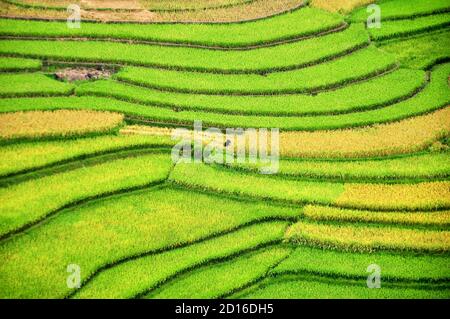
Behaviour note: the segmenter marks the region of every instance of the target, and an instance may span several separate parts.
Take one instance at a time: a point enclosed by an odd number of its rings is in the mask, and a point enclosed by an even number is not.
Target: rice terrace
[[[120,298],[169,299],[348,299],[450,299],[450,0],[51,0],[0,0],[0,299]]]

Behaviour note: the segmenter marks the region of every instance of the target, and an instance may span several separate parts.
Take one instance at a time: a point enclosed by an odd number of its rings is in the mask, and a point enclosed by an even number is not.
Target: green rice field
[[[367,6],[344,0],[329,0],[338,9],[331,12],[318,1],[286,0],[236,0],[118,1],[72,1],[83,8],[79,27],[70,26],[65,15],[71,1],[23,0],[0,0],[0,299],[349,299],[450,299],[450,0],[372,0],[381,10],[379,29],[371,25]],[[374,265],[379,271],[381,286],[373,287],[368,283]],[[244,133],[230,137],[228,131]]]

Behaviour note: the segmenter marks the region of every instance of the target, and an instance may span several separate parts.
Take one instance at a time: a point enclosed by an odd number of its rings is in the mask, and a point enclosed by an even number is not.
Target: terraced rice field
[[[320,1],[274,0],[86,1],[0,0],[0,298],[439,298],[450,299],[450,1],[444,0]],[[261,175],[267,163],[251,157],[251,145],[240,150],[250,156],[243,161],[226,162],[230,151],[234,157],[239,137],[228,139],[216,131],[248,129],[241,137],[251,141],[253,129],[279,129],[279,138],[271,137],[267,150],[279,146],[277,169]],[[218,142],[213,153],[194,163],[172,160],[179,140],[171,136],[174,129],[195,138],[194,122],[202,121],[203,129],[217,128],[199,135]],[[81,6],[81,28],[68,28],[66,6],[74,3]],[[381,9],[381,28],[369,28],[367,5],[376,3]],[[367,287],[373,264],[381,270],[381,289]],[[193,150],[209,144],[205,140]]]

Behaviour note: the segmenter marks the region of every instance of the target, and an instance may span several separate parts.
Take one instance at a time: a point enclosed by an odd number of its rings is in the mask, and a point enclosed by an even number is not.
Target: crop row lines
[[[130,194],[136,192],[161,186],[166,182],[166,179],[161,179],[163,180],[153,181],[144,185],[134,186],[91,196],[86,197],[66,204],[30,222],[26,223],[19,227],[10,231],[4,233],[0,235],[0,244],[3,244],[7,241],[18,235],[22,234],[47,222],[62,212],[68,210],[76,208],[95,201],[108,199],[126,194]]]
[[[283,95],[305,94],[314,95],[324,92],[333,91],[349,85],[365,82],[368,80],[383,76],[395,71],[399,68],[398,62],[387,66],[381,69],[373,71],[367,74],[355,76],[356,77],[341,80],[325,85],[319,85],[314,87],[301,89],[291,89],[271,91],[249,92],[227,91],[228,90],[215,91],[178,88],[174,87],[168,87],[163,85],[151,84],[144,84],[138,81],[130,79],[120,78],[119,80],[124,83],[131,84],[135,86],[157,90],[164,92],[184,93],[193,94],[198,94],[216,96],[260,96]]]
[[[216,296],[213,298],[223,299],[231,296],[259,283],[265,279],[288,275],[292,275],[306,277],[310,280],[315,281],[326,281],[346,285],[350,284],[353,285],[360,281],[365,282],[367,277],[364,275],[359,276],[346,274],[322,272],[305,270],[299,271],[274,271],[277,266],[290,257],[295,248],[293,245],[291,252],[270,266],[267,271],[263,274],[226,292]],[[219,258],[206,263],[186,268],[162,280],[155,285],[134,296],[134,298],[140,298],[144,297],[150,293],[162,288],[167,284],[178,281],[183,275],[213,266],[217,264],[233,260],[255,251],[260,250],[271,245],[264,245],[264,247],[257,247],[235,253],[224,258]],[[411,288],[431,290],[438,289],[445,289],[449,287],[447,278],[423,278],[415,279],[409,278],[383,277],[385,286],[390,287]],[[289,245],[283,244],[278,244],[280,246],[289,247]],[[272,245],[277,244],[275,241]]]
[[[249,19],[244,19],[236,21],[224,22],[202,22],[205,24],[212,24],[210,25],[219,24],[235,24],[258,21],[271,18],[297,10],[305,6],[305,2],[300,3],[300,4],[286,10],[269,14],[262,17]],[[129,23],[146,25],[149,24],[198,24],[198,21],[191,22],[187,21],[179,22],[175,21],[157,22],[131,21],[116,20],[100,21],[93,19],[84,19],[81,21],[92,23],[121,24],[129,24]],[[52,10],[52,8],[50,7],[31,5],[27,5],[14,0],[0,0],[0,2],[6,3],[16,7],[20,7],[25,9]],[[9,16],[2,16],[1,19],[9,19],[39,21],[44,21],[65,22],[65,19],[56,18],[22,17]],[[115,12],[133,12],[136,10],[130,9],[110,8],[110,11]],[[104,11],[106,10],[91,8],[82,8],[86,11]],[[153,9],[150,11],[163,13],[168,11]],[[58,11],[66,11],[68,8],[61,8],[61,10],[55,10]],[[259,1],[261,0],[248,0],[252,2]],[[140,8],[135,11],[142,11]],[[202,9],[205,10],[212,10],[210,9]],[[250,4],[248,2],[244,4]]]
[[[141,253],[124,257],[108,263],[98,268],[82,281],[80,287],[81,289],[87,285],[97,276],[102,272],[124,263],[142,258],[144,257],[156,255],[178,249],[187,247],[205,242],[212,239],[232,233],[250,226],[268,222],[284,221],[291,222],[297,221],[295,218],[279,217],[262,217],[264,218],[255,219],[249,222],[243,223],[231,228],[221,231],[212,233],[206,236],[197,239],[168,246],[148,251],[141,252]],[[63,298],[67,299],[72,298],[77,292],[77,290],[73,290]],[[273,245],[272,241],[269,245]]]
[[[193,107],[180,105],[168,102],[146,101],[142,99],[131,97],[126,97],[114,92],[90,92],[88,87],[86,92],[76,90],[74,95],[81,96],[108,97],[114,99],[141,105],[150,106],[154,106],[176,110],[183,110],[187,111],[196,110],[204,112],[219,114],[242,115],[247,115],[279,117],[285,116],[296,117],[320,115],[337,115],[354,113],[360,111],[366,111],[380,109],[412,98],[424,90],[428,83],[428,81],[424,81],[423,85],[416,88],[412,91],[402,96],[395,97],[388,101],[377,103],[375,102],[369,106],[359,107],[346,110],[324,111],[319,113],[311,111],[309,113],[308,111],[299,113],[292,112],[288,113],[282,113],[275,111],[262,113],[257,111],[228,110],[221,108],[207,107],[209,108],[202,107],[193,109]],[[146,90],[150,88],[126,82],[126,81],[117,80],[117,84],[122,82],[126,85],[134,86]],[[333,90],[325,90],[320,92],[328,92],[340,89],[335,87]],[[383,76],[379,75],[366,80],[367,81],[376,78]],[[319,92],[306,94],[304,95],[313,95]],[[365,82],[365,81],[358,81],[354,84]]]
[[[244,194],[237,191],[221,191],[203,186],[190,184],[175,180],[169,180],[165,183],[172,188],[212,196],[246,202],[266,202],[283,207],[292,207],[299,208],[307,205],[311,205],[329,207],[341,209],[346,209],[356,211],[366,212],[369,208],[349,205],[337,204],[326,202],[321,202],[319,201],[313,202],[305,200],[293,200],[254,195]],[[427,208],[405,208],[407,207],[399,208],[394,207],[386,208],[379,207],[376,209],[371,209],[371,211],[378,212],[392,212],[405,213],[426,212],[438,212],[450,210],[450,206],[439,206],[441,207]]]
[[[3,176],[0,176],[0,188],[6,187],[33,179],[34,179],[69,171],[83,167],[88,167],[120,159],[136,157],[141,155],[154,154],[169,153],[171,148],[158,148],[157,146],[147,147],[139,147],[127,147],[120,149],[112,150],[91,154],[83,155],[76,157],[53,163],[39,167],[35,167]]]
[[[301,278],[304,280],[313,281],[322,281],[334,284],[351,285],[357,285],[366,282],[368,276],[362,276],[348,275],[333,273],[325,273],[306,270],[299,271],[291,271],[273,272],[268,274],[267,278],[273,278],[282,277],[290,275]],[[449,289],[448,278],[420,280],[401,278],[390,278],[383,275],[383,287],[413,288],[426,290],[445,289]]]
[[[202,7],[190,8],[175,8],[171,9],[157,8],[149,8],[145,7],[139,8],[119,8],[105,7],[97,8],[87,7],[83,7],[82,10],[87,11],[100,11],[123,12],[140,12],[144,10],[149,10],[152,12],[177,12],[194,11],[198,11],[229,8],[243,5],[255,2],[260,0],[242,0],[235,3],[226,4],[206,6]],[[26,9],[30,9],[62,11],[66,11],[68,9],[66,7],[56,6],[49,6],[34,4],[30,4],[24,3],[20,1],[14,0],[1,0],[2,2]]]
[[[180,277],[191,272],[204,267],[207,267],[225,262],[230,261],[245,254],[258,251],[262,249],[278,245],[282,243],[281,237],[279,240],[274,240],[266,243],[260,244],[251,248],[243,249],[228,255],[210,259],[207,259],[204,261],[191,266],[179,270],[159,281],[150,287],[146,289],[141,291],[130,298],[131,299],[140,299],[144,297],[148,294],[157,290],[164,285],[176,280]],[[217,298],[222,300],[226,296],[221,296]],[[214,237],[216,238],[223,235],[221,234]],[[261,222],[255,224],[261,224]]]
[[[169,65],[158,63],[140,62],[136,60],[132,61],[126,59],[118,60],[105,58],[102,62],[87,58],[76,58],[64,59],[56,55],[52,56],[48,55],[44,56],[39,54],[29,53],[0,53],[1,57],[22,58],[30,58],[39,59],[43,61],[45,65],[60,65],[60,64],[81,66],[79,65],[96,65],[107,66],[117,68],[119,67],[132,66],[143,68],[164,70],[173,71],[181,71],[203,73],[220,74],[227,75],[236,74],[249,75],[253,74],[258,75],[265,76],[269,74],[299,70],[320,65],[325,63],[332,62],[351,55],[370,46],[369,42],[356,44],[341,51],[322,56],[308,61],[284,66],[275,67],[268,67],[260,69],[230,69],[214,67],[203,67],[189,66]],[[0,41],[7,41],[11,40],[16,41],[24,40],[29,41],[53,41],[57,42],[74,41],[74,39],[57,39],[35,38],[26,38],[8,37],[0,36]],[[91,43],[96,41],[89,40],[79,42],[87,42]]]
[[[93,42],[97,41],[104,42],[121,43],[137,45],[145,45],[189,48],[210,50],[217,51],[245,51],[278,46],[286,44],[298,42],[310,39],[317,38],[346,30],[350,25],[346,23],[343,23],[336,27],[310,35],[305,35],[281,40],[262,43],[255,45],[242,46],[238,47],[209,46],[197,44],[166,42],[140,40],[134,39],[106,38],[67,36],[56,36],[52,37],[40,36],[31,36],[25,35],[21,36],[5,35],[0,35],[0,40],[21,40],[44,41],[66,41]],[[295,69],[294,65],[293,67],[284,69],[275,69],[269,72],[274,72]],[[347,55],[344,51],[341,55],[342,56]],[[335,58],[340,57],[337,54]],[[347,54],[351,53],[350,49]],[[353,50],[357,50],[356,46]],[[301,66],[296,67],[300,68]]]
[[[334,183],[344,183],[349,184],[354,183],[377,184],[416,184],[424,182],[429,182],[450,181],[450,173],[439,173],[435,175],[427,176],[408,177],[398,176],[391,176],[381,175],[378,177],[356,176],[349,177],[342,175],[324,175],[312,173],[293,175],[295,174],[279,173],[272,175],[273,179],[312,182],[321,182],[319,181]],[[222,169],[235,171],[245,175],[252,176],[257,172],[257,169],[251,170],[242,167],[238,167],[231,165],[227,165],[223,166],[219,165],[214,165],[218,170]]]

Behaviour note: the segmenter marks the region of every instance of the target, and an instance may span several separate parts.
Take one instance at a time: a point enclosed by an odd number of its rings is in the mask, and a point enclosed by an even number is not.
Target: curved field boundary
[[[164,108],[140,105],[107,98],[95,97],[65,97],[0,99],[1,112],[12,112],[32,110],[77,109],[88,109],[126,113],[128,121],[135,119],[151,122],[158,122],[166,126],[172,124],[186,125],[191,127],[194,121],[201,119],[206,125],[216,127],[263,127],[267,128],[276,127],[286,131],[296,130],[313,131],[328,129],[346,128],[398,121],[410,117],[425,114],[444,107],[441,113],[445,112],[445,106],[450,104],[447,90],[440,91],[446,84],[442,78],[447,76],[446,70],[441,68],[440,72],[436,72],[435,78],[428,87],[411,99],[380,109],[355,113],[326,116],[284,117],[267,117],[217,114],[206,112],[180,111],[178,112]],[[441,132],[443,138],[446,132]],[[440,79],[436,79],[439,75]]]
[[[430,211],[450,209],[449,182],[432,182],[412,184],[381,184],[314,182],[287,180],[256,174],[246,174],[218,169],[202,164],[177,164],[169,177],[168,181],[189,189],[206,190],[212,192],[251,197],[260,200],[271,200],[299,205],[308,204],[326,205],[357,210],[400,211]],[[245,185],[258,185],[258,188],[250,189]]]
[[[139,120],[139,117],[149,121],[156,121],[167,124],[186,124],[191,126],[194,120],[202,120],[208,125],[218,127],[267,127],[277,127],[283,130],[303,130],[310,131],[326,129],[346,128],[397,121],[410,117],[425,114],[444,107],[450,104],[450,99],[447,84],[448,69],[450,65],[443,65],[434,70],[430,84],[421,92],[411,99],[380,109],[370,111],[332,116],[317,116],[296,118],[292,117],[269,117],[247,116],[221,115],[203,112],[176,112],[163,108],[143,106],[111,99],[103,98],[79,97],[60,98],[56,97],[51,99],[42,98],[29,100],[25,98],[17,99],[0,99],[1,112],[25,111],[30,108],[29,101],[33,102],[33,109],[52,109],[65,108],[82,109],[86,108],[98,110],[118,111],[127,114],[129,118],[133,116]],[[440,132],[442,138],[445,132]]]
[[[364,283],[367,279],[367,266],[373,263],[383,266],[383,280],[394,283],[399,281],[403,282],[431,284],[434,283],[445,283],[450,276],[449,270],[446,266],[447,256],[433,255],[423,255],[419,256],[415,253],[399,252],[358,253],[332,250],[325,250],[318,248],[303,246],[297,246],[291,255],[272,271],[270,275],[275,275],[287,273],[297,274],[304,273],[320,276],[350,279],[363,279]]]
[[[330,160],[292,159],[281,159],[279,163],[279,171],[275,176],[285,179],[316,180],[352,182],[379,183],[408,183],[422,181],[436,181],[450,178],[450,164],[448,160],[450,153],[445,151],[440,153],[409,154],[405,156],[397,158],[391,158],[355,160],[354,159],[334,161]],[[256,172],[264,165],[246,164],[238,164],[226,165],[232,168],[246,172]]]
[[[447,122],[448,115],[445,108],[430,114],[392,123],[363,128],[329,131],[307,132],[281,132],[281,150],[279,158],[285,167],[279,171],[283,175],[295,175],[295,168],[303,162],[315,162],[319,165],[333,165],[332,161],[338,166],[352,165],[352,162],[358,162],[358,165],[377,165],[375,161],[400,160],[415,156],[430,155],[430,153],[447,152],[450,146],[447,140],[450,129]],[[164,127],[152,126],[139,126],[135,125],[122,128],[119,133],[129,136],[171,136],[171,129],[168,125]],[[258,166],[244,164],[242,167],[248,170],[261,168]],[[205,141],[211,142],[211,136],[205,135]],[[348,143],[339,143],[340,139],[348,140]],[[235,142],[231,141],[229,148]],[[387,140],[385,136],[391,136]],[[392,172],[392,167],[388,171]]]
[[[426,182],[443,182],[450,181],[450,176],[448,166],[448,153],[442,153],[442,157],[430,157],[431,160],[436,158],[435,168],[427,174],[422,175],[416,174],[414,170],[409,170],[407,174],[401,175],[402,168],[410,164],[406,161],[397,163],[398,166],[390,171],[392,175],[384,174],[383,168],[382,163],[370,163],[370,158],[366,158],[357,163],[353,159],[347,163],[342,159],[334,163],[332,160],[314,162],[314,159],[279,159],[279,171],[269,176],[274,179],[282,181],[284,180],[302,182],[322,182],[331,183],[397,185],[411,185]],[[267,163],[249,164],[237,164],[236,159],[233,164],[207,164],[216,170],[248,176],[263,175],[260,173],[271,166]],[[303,168],[303,172],[298,173],[294,170],[298,167]],[[292,165],[287,169],[289,173],[286,172],[285,164]],[[297,162],[303,162],[303,166],[294,164]],[[329,174],[323,173],[329,170],[334,172]],[[416,165],[425,164],[412,161]],[[343,172],[338,170],[343,167]],[[442,167],[437,167],[440,163]],[[389,156],[386,160],[390,160]]]
[[[441,63],[450,62],[450,29],[449,28],[430,33],[417,35],[379,42],[377,46],[384,51],[396,55],[399,61],[404,65],[410,68],[428,70],[435,65]]]
[[[410,117],[430,113],[445,107],[450,104],[450,99],[447,87],[447,68],[442,67],[436,70],[429,85],[421,92],[411,99],[380,109],[362,112],[329,116],[281,117],[267,117],[217,114],[205,112],[182,111],[178,112],[164,108],[144,106],[107,98],[95,97],[65,97],[0,99],[0,112],[11,112],[31,110],[76,109],[85,109],[122,112],[127,115],[127,120],[136,119],[151,122],[158,122],[164,125],[174,124],[192,126],[193,122],[200,119],[208,126],[219,127],[249,127],[256,128],[260,127],[271,128],[276,127],[286,131],[297,130],[312,131],[328,129],[347,128],[397,121]],[[446,132],[440,131],[441,139]]]
[[[175,143],[169,137],[159,136],[144,137],[140,136],[107,136],[92,137],[77,139],[66,139],[63,141],[42,141],[31,143],[23,143],[4,146],[0,146],[1,161],[0,162],[0,181],[9,178],[13,179],[21,175],[30,173],[41,170],[51,169],[61,165],[105,155],[110,155],[114,153],[130,151],[138,151],[142,149],[147,149],[164,148],[168,149],[172,148]]]
[[[354,222],[370,224],[394,225],[401,226],[405,225],[410,226],[431,226],[427,228],[435,227],[437,229],[450,229],[450,211],[428,212],[401,213],[397,212],[387,212],[367,211],[343,209],[333,207],[306,205],[302,211],[304,216],[309,220],[320,222],[339,222],[339,224],[347,222],[354,223]]]
[[[215,232],[203,237],[191,241],[179,243],[165,247],[139,253],[131,256],[127,256],[108,263],[98,268],[89,275],[81,284],[80,288],[82,289],[104,272],[115,267],[117,267],[125,263],[147,257],[161,254],[201,244],[219,237],[229,235],[255,225],[268,222],[282,222],[295,221],[287,218],[275,217],[267,218],[254,219],[219,232]],[[63,297],[66,299],[72,298],[76,295],[78,290],[73,290]]]
[[[14,295],[18,292],[17,287],[10,279],[21,272],[17,272],[18,267],[26,269],[38,259],[47,264],[50,272],[46,272],[47,279],[37,278],[31,275],[26,278],[21,277],[22,285],[33,281],[35,289],[26,289],[23,293],[29,297],[39,295],[39,291],[49,297],[61,296],[70,291],[66,286],[48,279],[51,273],[58,275],[59,263],[66,263],[59,258],[72,254],[71,260],[77,260],[84,270],[83,276],[87,276],[98,267],[143,253],[177,248],[181,245],[190,243],[252,223],[275,220],[297,220],[297,210],[273,205],[269,203],[237,202],[203,195],[165,189],[150,192],[146,191],[123,195],[110,200],[93,203],[59,216],[41,228],[32,230],[26,235],[4,243],[0,248],[2,255],[15,250],[20,255],[21,263],[15,264],[17,260],[2,264],[1,274],[10,273],[10,276],[5,276],[12,285],[6,283],[2,295]],[[193,229],[188,225],[179,224],[181,232],[173,233],[173,219],[189,220],[200,227]],[[28,245],[45,252],[49,246],[54,248],[48,257],[38,256],[22,248]],[[83,226],[66,238],[68,226],[78,228],[80,221]],[[111,222],[108,228],[98,228],[98,223],[103,224],[107,219]],[[226,207],[236,207],[235,214],[226,214]],[[174,204],[180,209],[174,210],[164,210],[163,208]],[[130,208],[125,216],[121,209],[124,205]],[[136,234],[135,241],[129,241],[130,233]],[[112,232],[116,233],[115,240],[108,239]],[[91,251],[86,251],[87,243],[91,244]],[[146,212],[154,211],[148,215],[141,210],[145,207]],[[78,237],[77,242],[72,242],[73,236]],[[161,232],[161,236],[155,235],[154,231]],[[50,285],[56,289],[47,289]],[[63,238],[68,241],[62,244]],[[140,237],[135,231],[142,233]],[[156,240],[149,240],[150,236]],[[56,233],[61,235],[49,235]],[[107,250],[110,254],[106,255]]]
[[[259,282],[245,290],[233,294],[230,298],[257,299],[269,299],[274,297],[288,299],[320,299],[325,297],[339,299],[384,299],[388,298],[393,299],[434,299],[438,298],[443,299],[448,299],[450,291],[447,285],[424,286],[423,284],[405,283],[398,284],[394,283],[388,283],[381,289],[368,289],[365,281],[351,279],[339,280],[334,280],[328,277],[318,276],[311,273],[301,273],[303,274],[280,275],[268,276]]]
[[[259,1],[260,0],[241,0],[228,3],[215,5],[205,6],[197,6],[185,8],[184,7],[176,8],[164,8],[164,4],[162,7],[157,5],[148,7],[143,5],[141,8],[124,8],[102,7],[95,7],[83,6],[83,3],[81,3],[81,9],[87,11],[101,11],[124,12],[137,12],[145,10],[149,10],[152,12],[175,12],[198,11],[219,9],[223,9],[240,6],[247,5],[251,3]],[[18,0],[0,0],[6,3],[27,9],[50,10],[61,11],[65,11],[68,9],[66,7],[28,3]]]
[[[87,11],[101,11],[124,12],[132,12],[137,11],[150,10],[156,12],[171,12],[194,11],[212,9],[231,8],[229,7],[239,6],[257,1],[259,0],[241,0],[231,4],[227,4],[190,8],[179,8],[169,9],[148,7],[136,8],[123,8],[101,7],[98,8],[86,6],[81,6],[81,9]],[[18,0],[1,0],[1,1],[15,6],[20,7],[27,9],[49,10],[62,11],[66,11],[67,7],[56,6],[50,5],[45,5],[28,3]]]
[[[212,269],[209,267],[203,267],[173,279],[172,282],[165,285],[145,296],[146,297],[152,297],[156,296],[158,298],[172,296],[181,297],[190,292],[194,292],[194,297],[201,298],[217,298],[222,299],[233,295],[262,281],[266,278],[271,278],[271,276],[280,276],[281,274],[276,273],[272,270],[277,267],[279,263],[282,263],[290,257],[288,253],[284,258],[280,258],[276,263],[271,266],[265,274],[260,275],[244,284],[242,284],[218,295],[212,294],[205,295],[201,289],[196,289],[197,283],[215,280],[219,286],[223,286],[220,282],[220,278],[228,272],[233,273],[233,264],[238,263],[242,260],[246,259],[247,255],[239,256],[233,259],[224,263],[212,266],[216,271],[224,273],[216,279],[217,273],[211,273]],[[436,285],[441,288],[448,287],[443,280],[435,282],[432,286],[428,283],[405,279],[399,279],[389,280],[386,287],[399,288],[411,288],[427,290],[435,289]],[[339,283],[345,285],[356,285],[360,278],[341,276],[334,277],[333,279],[327,274],[315,274],[312,272],[302,272],[302,275],[307,275],[315,281],[320,281],[327,280],[335,283]],[[363,288],[367,279],[367,275],[362,276]],[[172,292],[163,294],[165,289],[168,289]],[[278,247],[287,249],[289,247],[283,246]],[[178,295],[180,289],[182,294]]]
[[[385,75],[370,79],[365,82],[357,83],[313,96],[304,94],[290,95],[246,96],[220,96],[164,92],[158,90],[145,88],[116,81],[98,81],[78,86],[75,92],[76,96],[89,96],[110,97],[132,103],[169,108],[175,110],[196,110],[214,113],[242,115],[277,116],[335,115],[380,108],[411,98],[424,89],[427,83],[423,71],[400,69]],[[372,92],[370,96],[365,95],[368,91]],[[391,87],[387,93],[385,87]]]
[[[87,11],[110,11],[129,12],[138,11],[149,10],[153,12],[171,12],[194,11],[199,11],[215,9],[220,9],[233,7],[240,6],[251,3],[256,2],[261,0],[238,0],[240,1],[235,1],[229,4],[216,5],[206,6],[198,6],[190,8],[176,8],[168,9],[170,8],[153,7],[131,8],[123,8],[101,7],[99,8],[82,6],[81,9]],[[24,8],[28,9],[51,10],[62,11],[66,11],[68,7],[41,5],[39,4],[25,3],[19,0],[0,0],[1,1],[15,6]]]
[[[92,41],[104,42],[121,43],[137,45],[151,45],[161,47],[187,48],[202,49],[216,51],[246,51],[272,47],[314,39],[341,32],[343,32],[351,26],[344,23],[343,24],[334,28],[310,35],[303,36],[277,41],[275,41],[254,45],[235,47],[212,46],[183,43],[160,42],[129,39],[107,38],[77,37],[67,36],[62,37],[58,36],[51,37],[20,35],[2,35],[0,30],[0,40],[23,40],[46,41],[61,41],[94,42]],[[0,16],[0,22],[4,19]]]
[[[263,278],[275,267],[291,253],[291,247],[281,246],[273,246],[271,247],[263,248],[254,252],[248,252],[231,260],[207,267],[202,267],[189,273],[183,274],[143,296],[143,298],[155,298],[159,299],[174,298],[185,298],[192,297],[196,298],[223,299],[225,296],[241,290],[258,282]],[[206,284],[208,288],[198,289],[198,285]],[[224,280],[217,280],[222,277]]]
[[[69,210],[86,205],[93,202],[106,200],[123,195],[127,195],[144,190],[158,189],[163,186],[167,179],[162,179],[160,180],[143,185],[132,187],[127,188],[97,195],[88,197],[72,202],[60,207],[57,209],[50,212],[38,219],[23,225],[20,227],[0,235],[0,244],[3,244],[8,241],[16,237],[26,233],[32,230],[40,227],[67,210]]]
[[[278,2],[266,9],[262,9],[258,7],[259,2],[242,5],[241,8],[245,8],[245,13],[233,10],[235,8],[207,10],[207,12],[175,12],[170,13],[158,12],[150,12],[142,17],[138,15],[134,17],[120,15],[134,13],[133,11],[125,12],[89,11],[82,11],[82,21],[86,22],[101,23],[124,24],[129,23],[142,24],[237,24],[247,22],[257,21],[281,15],[298,9],[304,6],[304,2],[299,0],[278,0]],[[66,12],[54,10],[46,11],[43,9],[35,9],[36,12],[27,12],[26,9],[10,4],[2,14],[1,18],[12,19],[38,21],[58,21],[62,22],[66,21]],[[257,14],[252,14],[252,10],[257,10]],[[203,15],[207,13],[207,18]],[[152,22],[147,20],[152,18]]]
[[[284,94],[317,93],[322,91],[335,89],[342,86],[385,74],[398,68],[398,64],[392,56],[385,54],[373,47],[367,47],[333,60],[304,68],[266,74],[228,74],[208,73],[131,67],[127,67],[114,76],[118,80],[136,85],[169,92],[188,93],[211,95],[261,95]],[[373,61],[368,67],[366,61]]]
[[[369,45],[368,35],[360,24],[349,28],[345,31],[321,36],[279,46],[249,50],[230,51],[174,47],[161,47],[153,45],[143,45],[96,41],[76,41],[68,39],[63,41],[33,40],[2,40],[2,55],[35,56],[44,59],[64,60],[68,62],[99,62],[121,65],[131,65],[153,67],[174,70],[186,70],[202,72],[231,73],[267,73],[298,69],[334,60],[352,53]]]
[[[316,292],[316,289],[307,286],[297,285],[300,286],[298,294],[287,297],[280,297],[280,291],[282,295],[286,289],[279,289],[278,294],[274,291],[267,299],[274,298],[297,299],[301,298],[310,299],[322,299],[325,294],[328,299],[333,295],[333,298],[339,298],[332,293],[337,290],[337,287],[342,287],[347,294],[343,294],[340,298],[349,299],[349,290],[361,288],[366,291],[356,298],[361,299],[367,299],[367,277],[345,276],[322,274],[312,271],[288,271],[280,273],[276,273],[271,270],[266,275],[261,277],[245,286],[225,294],[224,298],[238,299],[240,298],[247,299],[248,290],[254,293],[270,284],[274,282],[282,281],[287,278],[298,281],[306,282],[313,285],[324,284],[328,289],[332,286],[332,291],[323,292],[323,295],[315,295],[313,298],[310,294],[305,296],[305,291],[312,292]],[[382,295],[378,295],[375,299],[392,298],[392,291],[397,292],[397,298],[412,298],[411,295],[405,294],[405,291],[413,291],[421,296],[424,294],[430,298],[436,298],[431,295],[437,291],[444,297],[450,288],[444,280],[432,283],[428,283],[399,279],[384,282]],[[257,295],[254,297],[249,298],[264,298]]]
[[[0,177],[0,188],[8,187],[17,184],[31,180],[61,173],[67,172],[78,169],[97,165],[116,160],[137,157],[143,155],[153,154],[170,153],[170,147],[165,148],[151,147],[146,148],[138,147],[126,147],[122,149],[110,150],[100,153],[83,155],[79,157],[71,158],[55,163],[48,164],[42,167],[34,167],[24,172],[12,174],[7,177]]]
[[[103,24],[84,22],[81,29],[68,29],[66,23],[58,22],[26,21],[7,19],[0,20],[1,35],[9,35],[50,36],[62,37],[66,35],[78,37],[112,38],[149,41],[154,42],[186,44],[227,47],[238,47],[264,44],[308,36],[337,28],[343,25],[343,19],[338,15],[327,13],[323,11],[309,8],[304,8],[281,15],[257,21],[238,24],[215,25],[197,24],[174,24],[170,25],[162,24]],[[266,32],[259,32],[259,30],[266,30]]]
[[[284,132],[280,141],[280,154],[286,158],[320,158],[327,159],[348,158],[353,159],[358,158],[363,159],[371,157],[382,157],[405,154],[423,151],[430,147],[439,140],[449,135],[450,129],[448,122],[449,107],[444,108],[425,115],[404,119],[397,122],[371,126],[373,127],[327,131],[305,132]]]
[[[378,41],[402,37],[409,36],[431,31],[448,28],[450,25],[450,13],[444,13],[446,14],[428,16],[409,20],[388,21],[383,23],[383,27],[379,29],[370,29],[369,32],[371,36],[374,40]]]
[[[377,1],[377,5],[380,6],[382,14],[382,20],[385,21],[400,20],[417,18],[432,15],[450,12],[450,4],[445,0],[429,0],[425,1],[417,0],[398,0],[396,1]],[[365,22],[369,16],[366,10],[366,6],[351,13],[349,17],[350,21]]]
[[[291,226],[286,233],[286,238],[292,242],[326,248],[336,248],[351,251],[363,251],[391,250],[436,253],[447,253],[450,249],[450,231],[444,231],[425,230],[368,226],[318,224],[314,222],[301,221]]]
[[[1,226],[0,240],[4,240],[33,226],[67,208],[79,205],[82,203],[103,197],[109,197],[115,194],[148,187],[154,184],[160,184],[168,178],[172,165],[169,155],[157,155],[151,154],[144,157],[119,159],[111,162],[103,163],[62,173],[24,182],[7,188],[0,188],[0,196],[2,200],[2,218],[3,222]]]
[[[272,245],[280,241],[289,222],[275,221],[273,222],[263,222],[240,228],[234,231],[218,235],[214,238],[158,254],[144,255],[116,265],[97,273],[87,284],[73,294],[71,298],[109,298],[113,297],[126,298],[138,298],[173,278],[203,266],[211,265],[257,249]],[[133,279],[124,284],[123,273],[133,273]],[[169,268],[165,260],[170,260]]]
[[[214,5],[206,6],[200,6],[202,7],[197,6],[190,8],[171,8],[173,9],[165,8],[156,8],[150,7],[149,10],[156,12],[178,12],[195,11],[212,10],[223,9],[241,6],[259,1],[261,0],[240,0],[227,4]]]

